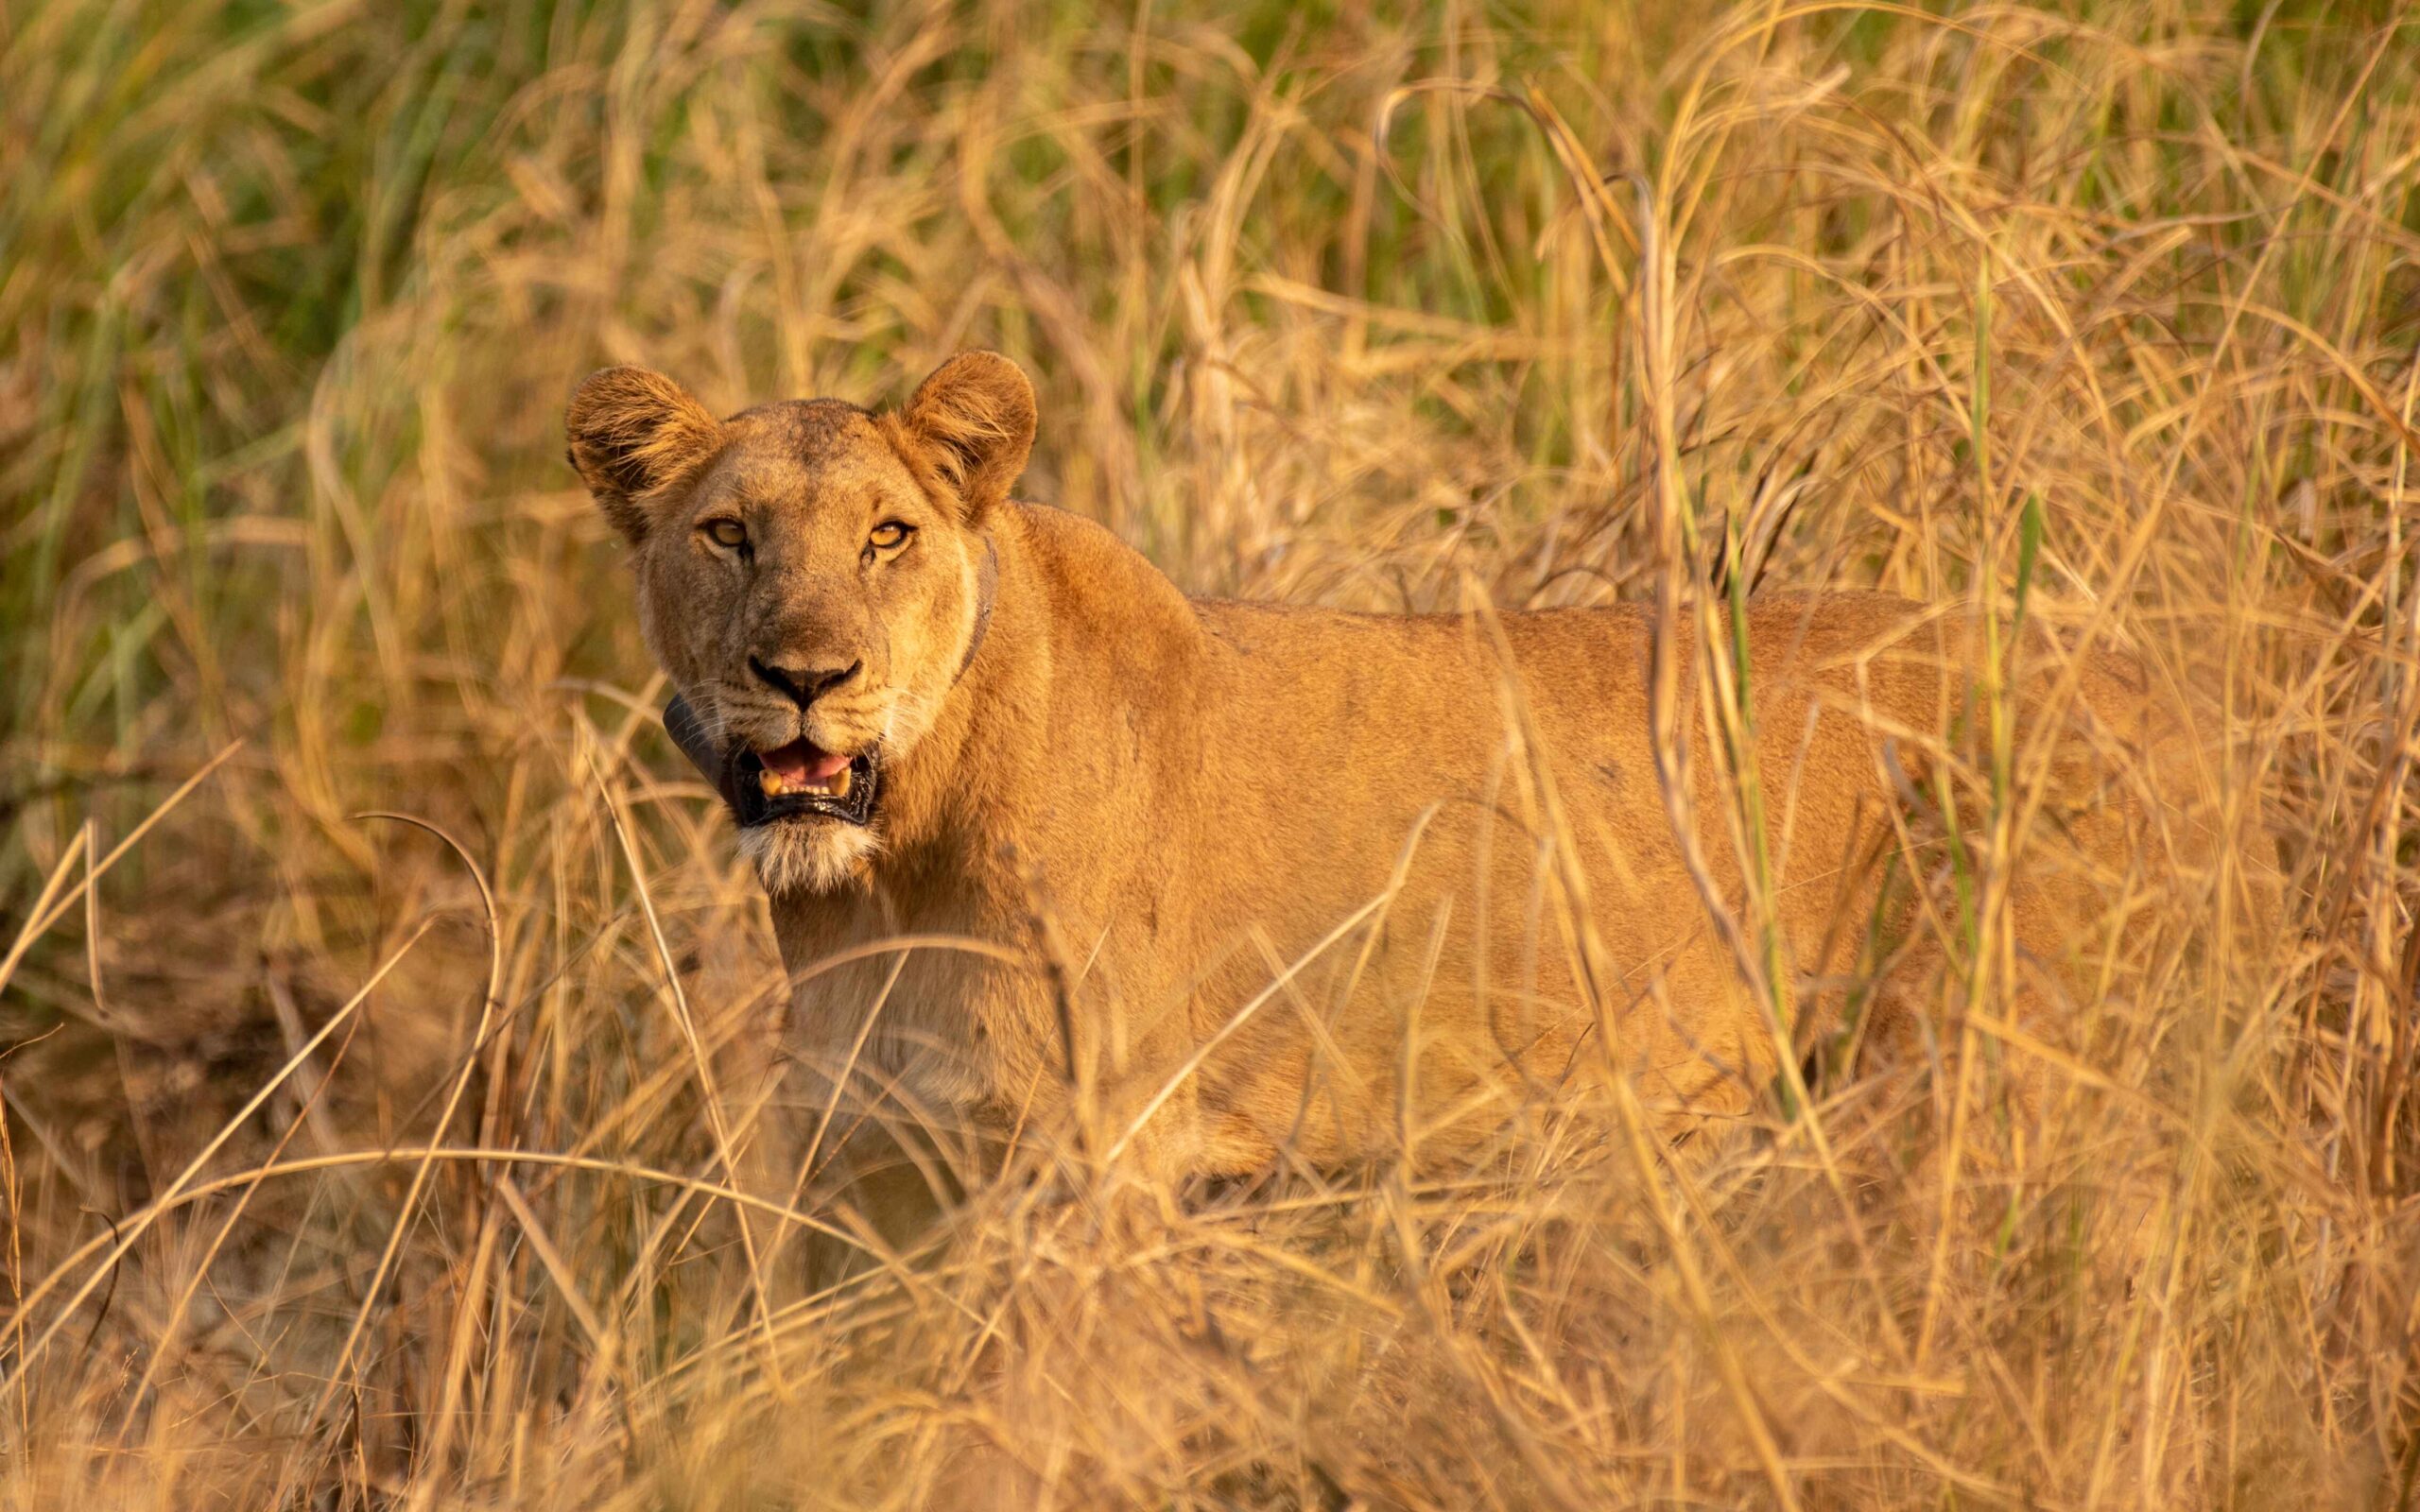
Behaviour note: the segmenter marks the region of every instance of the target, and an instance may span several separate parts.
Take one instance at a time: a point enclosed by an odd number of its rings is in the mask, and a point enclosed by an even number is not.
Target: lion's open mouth
[[[800,816],[830,817],[862,825],[870,820],[879,773],[871,750],[851,756],[826,752],[804,739],[763,752],[742,750],[735,757],[740,791],[735,804],[743,827]]]
[[[804,739],[761,752],[742,747],[725,750],[713,744],[703,723],[683,697],[675,696],[665,710],[665,723],[675,743],[719,792],[743,828],[796,819],[828,818],[864,826],[872,820],[881,771],[873,749],[848,756],[825,752]]]

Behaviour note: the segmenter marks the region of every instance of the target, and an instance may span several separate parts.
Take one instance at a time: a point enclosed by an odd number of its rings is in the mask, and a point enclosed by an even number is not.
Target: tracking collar
[[[996,597],[998,568],[995,546],[987,534],[984,538],[985,555],[978,576],[977,618],[959,669],[953,677],[952,685],[962,679],[984,642]]]

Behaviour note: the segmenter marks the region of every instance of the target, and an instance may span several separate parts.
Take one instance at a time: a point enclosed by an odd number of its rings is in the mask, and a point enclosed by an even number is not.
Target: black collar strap
[[[712,739],[704,724],[684,696],[677,695],[666,705],[663,717],[666,729],[677,746],[734,810],[738,813],[742,799],[737,784],[736,763]]]
[[[977,614],[975,624],[959,668],[953,678],[953,686],[963,677],[984,642],[995,602],[998,571],[995,546],[987,535],[984,539],[985,556],[978,576]]]

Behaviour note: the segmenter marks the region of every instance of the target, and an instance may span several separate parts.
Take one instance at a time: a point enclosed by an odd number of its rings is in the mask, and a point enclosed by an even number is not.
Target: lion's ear
[[[624,366],[601,369],[585,380],[572,398],[565,417],[570,458],[607,518],[635,545],[644,540],[649,527],[647,497],[710,458],[723,439],[722,425],[675,381],[642,368]]]
[[[1011,360],[986,350],[962,352],[941,365],[924,381],[898,418],[907,436],[961,497],[972,519],[1004,500],[1027,464],[1036,431],[1037,412],[1033,390],[1024,372]]]

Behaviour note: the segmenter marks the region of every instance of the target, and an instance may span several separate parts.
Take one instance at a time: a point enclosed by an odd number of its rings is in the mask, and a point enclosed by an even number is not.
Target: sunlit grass
[[[2394,6],[1722,7],[1072,6],[0,5],[0,1032],[9,1279],[0,1410],[10,1507],[1283,1506],[2399,1506],[2420,1484],[2420,1004],[2414,458],[2420,436],[2420,28]],[[1779,1086],[1749,1126],[1670,1151],[1599,1138],[1619,1088],[1579,1088],[1478,1169],[1288,1170],[1249,1190],[1163,1194],[1049,1152],[971,1193],[945,1245],[803,1296],[782,1224],[847,1220],[722,1152],[700,1083],[705,1053],[745,1147],[769,1088],[752,1036],[780,987],[764,911],[708,799],[664,742],[614,546],[562,460],[561,406],[590,368],[643,360],[725,409],[781,394],[893,398],[942,355],[996,345],[1036,376],[1045,420],[1025,493],[1104,520],[1191,590],[1383,610],[1689,599],[1672,629],[1724,652],[1737,593],[1854,585],[1958,604],[2012,646],[2016,615],[2135,652],[2158,686],[2225,710],[2218,853],[2191,878],[2140,877],[2033,1113],[2004,1095],[2024,1046],[1996,1039],[2007,880],[2057,844],[2050,781],[1985,667],[1962,850],[1937,932],[1955,947],[1924,1074]],[[2283,937],[2249,939],[2243,881],[2284,873]],[[1743,729],[1753,686],[1672,713]]]

